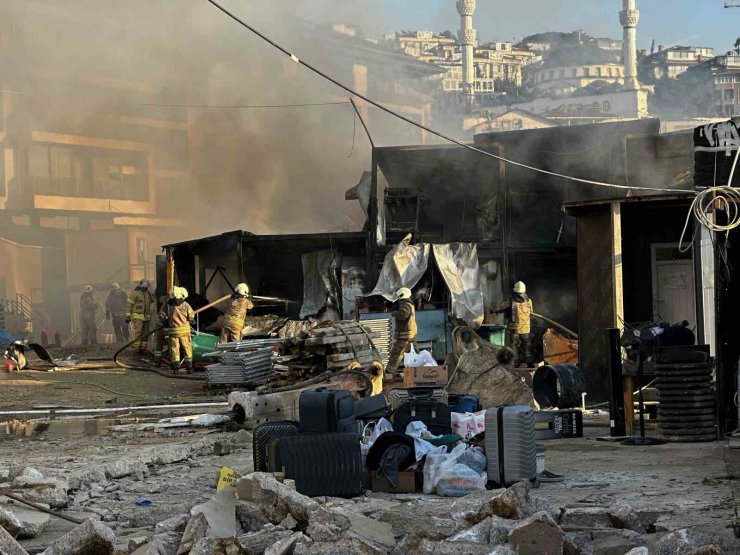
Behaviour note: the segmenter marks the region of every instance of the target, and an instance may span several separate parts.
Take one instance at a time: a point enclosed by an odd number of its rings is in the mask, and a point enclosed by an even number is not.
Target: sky
[[[623,6],[621,0],[478,0],[474,21],[479,40],[517,41],[526,35],[548,30],[569,31],[580,29],[594,36],[622,37],[622,31],[617,15]],[[723,8],[724,0],[637,0],[637,6],[642,14],[638,28],[638,47],[649,49],[654,37],[657,45],[671,46],[677,44],[714,47],[718,54],[729,50],[740,35],[740,8],[728,9]],[[378,28],[362,28],[367,36],[375,36],[398,30],[457,30],[459,22],[454,0],[364,0],[363,4],[375,4],[378,12],[388,21],[372,22]]]

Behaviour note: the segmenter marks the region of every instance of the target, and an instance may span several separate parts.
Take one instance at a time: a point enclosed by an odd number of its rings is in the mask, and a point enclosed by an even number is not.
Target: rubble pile
[[[93,516],[66,533],[50,537],[40,548],[29,552],[47,555],[183,555],[189,553],[198,555],[403,554],[615,554],[724,553],[717,543],[696,529],[661,530],[656,524],[664,515],[656,511],[637,511],[623,502],[606,507],[569,505],[557,511],[525,481],[507,488],[479,491],[455,499],[419,494],[372,493],[351,499],[324,497],[310,498],[297,492],[293,480],[279,480],[270,473],[247,472],[231,486],[213,494],[215,479],[200,485],[199,494],[187,494],[197,483],[182,480],[181,465],[204,466],[195,457],[218,457],[223,443],[248,454],[252,436],[244,430],[198,441],[196,446],[158,446],[98,467],[98,475],[89,467],[65,476],[49,477],[33,468],[12,468],[0,489],[62,509],[72,509],[77,517]],[[29,537],[42,533],[55,518],[0,497],[0,554],[27,554],[21,546]],[[178,504],[156,506],[144,512],[125,508],[131,496],[152,493],[157,473],[181,482],[182,488],[170,493],[177,496]]]
[[[379,360],[379,353],[371,341],[379,335],[365,329],[360,323],[353,321],[340,321],[321,324],[312,329],[307,329],[284,341],[278,346],[279,356],[275,361],[270,381],[271,386],[278,387],[299,382],[326,371],[337,371],[342,370],[355,363],[365,366]]]

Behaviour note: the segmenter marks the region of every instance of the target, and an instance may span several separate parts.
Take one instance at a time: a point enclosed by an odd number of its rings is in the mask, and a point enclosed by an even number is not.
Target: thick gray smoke
[[[198,105],[280,105],[347,101],[348,94],[302,68],[202,0],[173,1],[169,0],[69,0],[64,3],[10,0],[4,9],[10,28],[24,29],[29,14],[45,13],[45,28],[24,30],[23,50],[13,54],[12,71],[26,91],[47,94],[52,98],[21,98],[34,127],[105,137],[114,135],[119,116],[164,113],[168,108],[144,108],[135,104],[147,102]],[[236,109],[192,108],[187,111],[192,133],[188,145],[168,146],[168,166],[193,172],[189,189],[162,199],[187,219],[190,228],[182,232],[180,239],[238,228],[260,233],[302,232],[360,228],[365,218],[357,204],[344,201],[344,193],[370,165],[370,149],[367,139],[349,104],[305,107]],[[348,3],[341,0],[325,0],[308,2],[224,0],[224,5],[296,53],[352,86],[352,65],[330,28],[331,22],[357,24],[373,37],[386,25],[369,2]],[[409,133],[408,125],[371,111],[370,128],[383,145],[418,142],[418,134]],[[141,130],[139,138],[142,142],[167,143],[156,131]],[[386,67],[383,72],[405,82],[403,68]],[[42,80],[27,74],[30,68],[45,68]],[[384,102],[403,103],[388,90]]]

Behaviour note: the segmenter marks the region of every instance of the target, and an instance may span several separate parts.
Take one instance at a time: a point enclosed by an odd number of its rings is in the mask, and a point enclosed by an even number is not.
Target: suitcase
[[[530,406],[516,405],[514,406],[494,407],[487,410],[485,417],[485,445],[488,479],[501,487],[506,487],[514,483],[527,480],[534,480],[536,475],[535,412]]]
[[[378,420],[381,418],[388,418],[392,415],[393,409],[391,408],[383,395],[374,395],[374,396],[362,398],[355,402],[355,419],[363,421],[369,421]]]
[[[439,402],[433,399],[421,398],[414,398],[401,404],[396,411],[394,419],[394,429],[396,432],[405,433],[408,424],[414,421],[422,421],[433,435],[446,435],[452,433],[451,424],[451,414],[450,407],[445,403]]]
[[[433,399],[444,404],[448,404],[448,392],[444,389],[416,388],[409,389],[393,389],[389,391],[387,395],[389,403],[394,410],[398,408],[402,403],[414,398],[418,398]]]
[[[354,400],[350,392],[346,390],[331,391],[324,388],[314,390],[302,391],[299,397],[299,424],[301,433],[334,433],[339,432],[358,433],[358,425],[354,413]]]
[[[480,411],[481,409],[480,401],[478,396],[473,394],[468,394],[466,395],[449,395],[449,399],[448,403],[451,409],[451,412],[462,413],[472,413]]]
[[[268,471],[267,460],[267,452],[271,440],[277,438],[295,435],[299,434],[299,426],[298,422],[292,421],[281,421],[277,422],[268,422],[258,425],[253,432],[253,461],[254,471],[259,472],[264,472]]]
[[[360,436],[352,433],[330,433],[328,434],[308,434],[281,438],[278,443],[281,463],[285,473],[285,478],[295,480],[296,488],[299,493],[311,497],[322,496],[345,497],[354,497],[363,494],[363,473],[360,448]]]
[[[535,416],[536,427],[535,440],[541,440],[583,437],[583,413],[579,410],[564,410],[562,411],[536,411]]]

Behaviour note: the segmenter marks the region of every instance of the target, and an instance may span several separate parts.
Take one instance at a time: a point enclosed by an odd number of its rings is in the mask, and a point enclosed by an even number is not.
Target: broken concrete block
[[[677,553],[683,553],[697,549],[705,544],[704,538],[698,533],[690,529],[681,529],[665,535],[655,544],[655,551],[656,555],[669,555]]]
[[[33,467],[28,466],[24,468],[20,475],[23,476],[38,479],[43,479],[44,477],[40,471]]]
[[[148,540],[147,536],[136,536],[128,538],[127,546],[127,550],[130,554],[134,552],[141,547],[147,544]]]
[[[208,535],[212,537],[218,537],[222,538],[235,536],[237,532],[236,526],[235,505],[235,492],[234,488],[226,488],[215,494],[210,500],[205,503],[194,506],[191,510],[191,516],[199,513],[203,513],[208,523]]]
[[[176,553],[176,555],[181,555],[189,553],[197,542],[206,536],[208,528],[208,524],[205,515],[201,512],[189,518]]]
[[[396,542],[392,526],[386,522],[379,521],[362,515],[345,510],[337,509],[331,512],[339,513],[349,519],[349,529],[345,531],[347,534],[369,542],[374,545],[387,548],[391,548],[395,546]]]
[[[509,534],[509,542],[513,550],[520,555],[560,555],[564,553],[565,535],[549,514],[543,511],[536,514],[515,525]]]
[[[297,527],[298,523],[292,515],[288,515],[284,520],[279,523],[279,526],[287,530],[292,530]]]
[[[48,514],[32,509],[13,505],[11,509],[7,506],[21,523],[22,528],[17,537],[23,539],[34,538],[46,528],[49,523],[51,518]],[[41,505],[48,509],[49,505]]]
[[[247,501],[237,500],[235,504],[236,513],[236,517],[242,528],[245,532],[249,532],[258,530],[270,522],[257,504]],[[281,523],[289,518],[294,518],[289,514]]]
[[[630,506],[622,503],[609,508],[607,511],[607,515],[610,522],[613,527],[619,529],[628,529],[640,533],[645,533],[645,529],[642,524],[641,519],[637,512]]]
[[[111,529],[98,521],[91,519],[87,519],[84,523],[79,525],[63,536],[57,539],[44,553],[44,555],[109,555],[113,552],[115,545],[115,535]]]
[[[22,547],[16,541],[4,527],[0,526],[0,553],[3,555],[28,555],[27,551]]]
[[[264,555],[291,555],[294,551],[296,545],[300,542],[308,540],[309,539],[300,532],[295,532],[270,546],[265,550]]]
[[[83,487],[86,487],[94,483],[106,481],[105,473],[101,467],[91,467],[73,471],[68,477],[68,482],[69,490],[75,491]]]
[[[253,442],[253,437],[251,433],[244,429],[241,429],[234,434],[231,439],[232,443],[237,446],[251,446]]]
[[[23,528],[22,524],[15,514],[11,511],[4,507],[0,506],[0,524],[14,539],[18,537]]]
[[[263,554],[268,547],[276,543],[293,535],[293,533],[275,525],[269,524],[261,530],[237,536],[237,542],[240,548],[242,548],[244,553],[255,554]]]
[[[66,481],[54,478],[44,478],[38,479],[25,476],[18,476],[13,481],[12,487],[15,492],[26,500],[47,505],[56,508],[67,506],[68,499],[67,495],[68,485]]]
[[[156,535],[168,532],[183,532],[190,519],[190,515],[186,514],[180,514],[169,518],[155,525],[154,531]]]
[[[219,457],[221,457],[230,453],[231,453],[231,443],[224,441],[218,441],[213,444],[213,454]]]
[[[205,537],[198,541],[190,552],[190,555],[242,555],[244,552],[239,545],[236,538],[223,538]]]
[[[466,521],[471,524],[475,524],[492,515],[507,519],[520,519],[529,517],[537,512],[530,496],[531,485],[527,482],[520,482],[507,489],[502,489],[472,493],[455,501],[452,506],[450,512],[453,519],[461,521]]]
[[[630,550],[640,546],[643,541],[641,537],[635,533],[634,535],[614,533],[607,534],[595,534],[595,539],[591,542],[587,544],[587,548],[596,555],[621,555]],[[625,529],[618,532],[628,532]]]
[[[716,545],[712,544],[698,548],[687,553],[686,555],[725,555],[725,551],[720,547]]]
[[[331,542],[298,542],[294,551],[294,555],[380,555],[386,552],[368,544],[357,538],[342,538],[337,541]],[[459,551],[454,555],[460,555]]]
[[[560,526],[569,529],[587,529],[587,530],[612,528],[612,523],[607,513],[607,509],[602,507],[578,507],[576,508],[570,508],[566,510],[560,519]]]
[[[146,475],[148,473],[148,469],[145,463],[139,459],[129,458],[122,458],[105,464],[102,469],[106,477],[110,479],[117,479],[139,473]]]
[[[489,555],[492,549],[490,545],[470,542],[461,542],[435,541],[427,539],[422,539],[416,548],[409,551],[409,554],[428,555]]]
[[[637,547],[632,549],[625,554],[626,555],[649,555],[649,551],[647,547],[641,546],[642,547]]]
[[[157,534],[152,539],[151,544],[155,546],[158,550],[160,555],[176,555],[181,541],[182,533],[173,531]]]
[[[451,542],[461,542],[485,544],[492,543],[502,543],[500,542],[491,542],[490,540],[492,528],[492,517],[489,517],[477,524],[456,534],[447,540]],[[508,531],[504,541],[505,542],[508,538]]]
[[[317,502],[287,487],[276,480],[272,475],[267,473],[255,472],[239,479],[236,487],[237,495],[240,500],[250,501],[257,504],[272,523],[277,524],[290,514],[302,525],[308,524],[310,513],[320,507]]]
[[[425,500],[393,507],[383,510],[377,515],[378,519],[391,525],[395,538],[401,538],[407,536],[440,540],[455,534],[468,525],[449,518],[449,505],[442,507],[436,506],[429,498]]]

